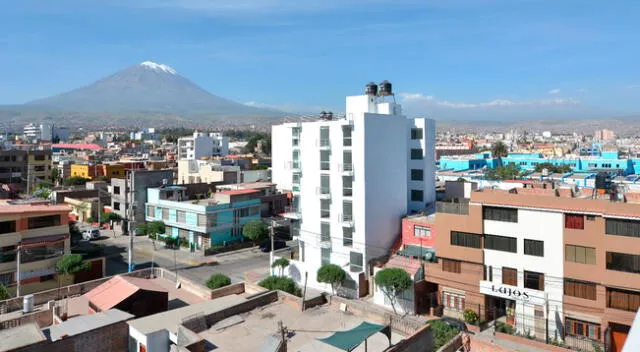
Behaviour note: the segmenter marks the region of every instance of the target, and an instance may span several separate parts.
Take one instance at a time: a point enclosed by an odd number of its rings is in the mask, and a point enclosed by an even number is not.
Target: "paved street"
[[[198,282],[204,282],[213,273],[223,273],[231,278],[233,282],[243,281],[248,272],[252,280],[259,280],[269,275],[269,254],[260,252],[257,248],[245,249],[213,256],[204,256],[201,252],[191,253],[186,250],[175,250],[165,248],[163,243],[159,242],[154,243],[145,236],[136,236],[134,240],[134,262],[137,269],[149,267],[153,265],[173,270],[177,269],[179,274],[191,280]],[[108,275],[122,273],[127,271],[129,237],[118,235],[113,238],[113,230],[102,230],[100,239],[91,242],[92,245],[101,247],[104,254],[107,258],[106,269]],[[81,245],[87,246],[87,242]]]

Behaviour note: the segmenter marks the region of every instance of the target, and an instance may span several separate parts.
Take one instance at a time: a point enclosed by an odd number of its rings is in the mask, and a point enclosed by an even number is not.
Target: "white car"
[[[98,228],[88,228],[90,229],[85,229],[82,233],[82,238],[85,240],[89,241],[93,239],[97,239],[101,237],[100,232]]]

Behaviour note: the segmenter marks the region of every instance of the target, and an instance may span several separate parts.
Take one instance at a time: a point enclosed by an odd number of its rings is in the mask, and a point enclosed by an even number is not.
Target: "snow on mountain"
[[[166,65],[162,64],[158,64],[154,62],[149,61],[145,61],[141,63],[140,62],[140,66],[154,70],[157,70],[172,74],[177,74],[177,71],[170,67]]]

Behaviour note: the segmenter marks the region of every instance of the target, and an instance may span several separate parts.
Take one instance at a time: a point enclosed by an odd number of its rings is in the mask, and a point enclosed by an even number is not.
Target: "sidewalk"
[[[517,352],[542,352],[547,351],[530,346],[498,338],[493,335],[493,329],[491,328],[477,334],[471,335],[471,352],[510,352],[512,351]]]

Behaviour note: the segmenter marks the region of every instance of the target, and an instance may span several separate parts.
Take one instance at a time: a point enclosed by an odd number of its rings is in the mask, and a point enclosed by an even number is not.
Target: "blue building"
[[[623,175],[628,175],[637,173],[640,169],[640,160],[636,159],[620,159],[617,150],[610,152],[602,152],[597,156],[589,156],[558,158],[545,158],[541,153],[512,153],[502,159],[503,165],[513,164],[519,166],[523,171],[528,170],[533,170],[539,164],[546,163],[550,163],[557,166],[566,165],[576,172],[586,172],[608,170]]]
[[[215,245],[221,245],[242,240],[242,227],[248,222],[261,219],[260,191],[247,189],[218,192],[211,198],[199,200],[189,200],[186,196],[186,187],[176,186],[163,186],[161,187],[147,189],[148,195],[146,206],[146,221],[163,221],[167,227],[165,235],[175,238],[179,237],[183,240],[187,241],[197,249],[205,249]]]
[[[462,171],[469,170],[477,170],[485,167],[494,168],[500,165],[500,158],[493,158],[491,152],[483,152],[469,155],[447,156],[442,156],[439,160],[439,169],[442,170]]]

